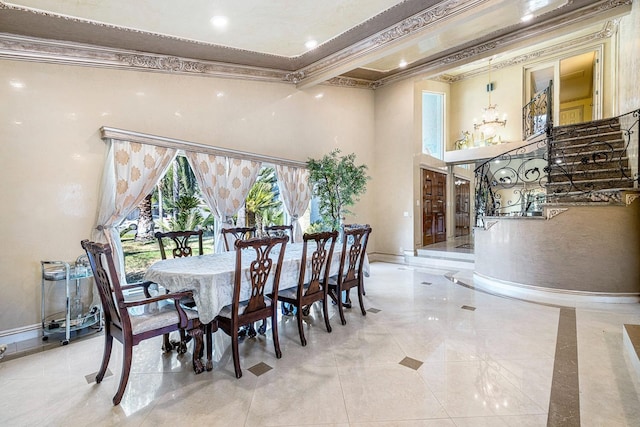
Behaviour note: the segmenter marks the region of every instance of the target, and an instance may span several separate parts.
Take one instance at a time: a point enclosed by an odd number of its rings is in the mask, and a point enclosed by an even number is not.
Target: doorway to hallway
[[[440,242],[446,241],[446,174],[425,169],[421,169],[422,196],[422,204],[423,208],[422,217],[422,245],[424,246]]]

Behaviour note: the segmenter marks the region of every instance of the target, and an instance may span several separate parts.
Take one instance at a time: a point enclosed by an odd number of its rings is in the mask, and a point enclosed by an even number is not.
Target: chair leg
[[[277,307],[273,307],[272,314],[272,335],[274,344],[275,352],[277,358],[280,359],[282,355],[279,344],[278,330],[277,315]]]
[[[339,311],[340,318],[341,320],[341,324],[345,326],[346,322],[344,315],[343,303],[342,298],[342,293],[340,289],[338,293],[337,291],[338,298],[337,299],[337,303]]]
[[[113,343],[113,337],[108,330],[105,330],[105,343],[102,362],[99,370],[96,376],[96,383],[100,383],[104,377],[108,366],[112,349]]]
[[[169,335],[168,333],[163,335],[163,343],[162,350],[165,352],[169,352],[173,350],[173,346],[170,341],[170,333]]]
[[[238,339],[238,328],[234,326],[231,330],[232,334],[231,339],[233,359],[236,378],[242,378],[242,372],[240,366],[239,356]]]
[[[352,303],[350,297],[350,288],[344,292],[345,298],[343,304],[344,307],[349,309],[352,308]]]
[[[357,288],[358,290],[358,295],[359,303],[361,310],[363,316],[366,316],[366,312],[363,301],[364,290],[362,284],[359,284]]]
[[[326,296],[323,300],[323,311],[326,328],[329,333],[331,333],[332,329],[329,321],[328,310],[328,303],[327,298]]]
[[[296,313],[297,322],[301,344],[302,346],[306,346],[307,342],[305,337],[304,335],[302,318],[303,316],[302,310],[302,306],[298,304],[297,309],[297,315]]]
[[[199,326],[195,328],[188,331],[189,335],[193,338],[194,342],[194,346],[192,358],[193,364],[193,368],[196,375],[203,372],[205,368],[201,360],[201,356],[203,344],[203,326]]]
[[[207,357],[206,370],[210,372],[213,368],[212,354],[213,350],[213,338],[214,324],[215,320],[206,325],[206,349]]]
[[[132,357],[133,345],[126,340],[123,344],[123,364],[122,368],[121,377],[118,389],[113,399],[114,405],[118,405],[122,399],[128,380],[132,361]]]

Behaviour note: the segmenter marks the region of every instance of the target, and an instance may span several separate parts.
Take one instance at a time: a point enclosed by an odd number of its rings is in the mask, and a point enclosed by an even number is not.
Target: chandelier
[[[489,102],[487,107],[483,108],[482,121],[478,122],[474,118],[474,130],[480,131],[482,136],[481,139],[487,139],[495,137],[497,133],[497,129],[500,127],[505,127],[506,123],[506,114],[503,114],[501,119],[496,104],[491,104],[491,93],[493,90],[493,84],[491,81],[491,59],[489,59],[489,82],[487,85],[487,90],[489,94]]]

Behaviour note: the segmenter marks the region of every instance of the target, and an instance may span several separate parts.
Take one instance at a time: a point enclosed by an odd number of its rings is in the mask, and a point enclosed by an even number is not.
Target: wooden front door
[[[456,206],[455,217],[456,237],[470,235],[470,183],[468,180],[460,179],[456,179],[455,186],[455,192]]]
[[[423,246],[428,245],[446,240],[446,174],[423,169],[422,172],[422,192],[423,212],[422,216]]]

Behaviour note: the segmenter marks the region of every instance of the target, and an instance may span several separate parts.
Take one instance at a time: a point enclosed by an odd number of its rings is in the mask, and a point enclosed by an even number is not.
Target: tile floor
[[[280,321],[281,360],[275,358],[269,334],[241,343],[243,378],[236,380],[229,354],[225,353],[213,371],[194,376],[189,353],[179,356],[160,352],[161,338],[145,341],[135,349],[132,373],[122,403],[115,407],[110,403],[120,377],[121,347],[116,342],[110,365],[111,375],[98,384],[92,381],[102,355],[103,337],[95,336],[20,357],[7,357],[0,362],[0,426],[107,426],[111,425],[294,426],[547,426],[554,371],[561,308],[498,297],[452,283],[445,274],[472,286],[471,271],[454,272],[384,263],[371,263],[371,276],[366,280],[366,307],[370,309],[365,318],[355,309],[347,311],[347,325],[341,326],[335,307],[331,307],[332,334],[326,332],[319,309],[314,307],[306,325],[307,347],[300,347],[295,318],[283,317]],[[579,381],[579,417],[548,425],[616,426],[640,426],[640,381],[623,351],[622,324],[640,322],[640,304],[575,309]],[[248,368],[263,363],[260,367],[258,377]]]

